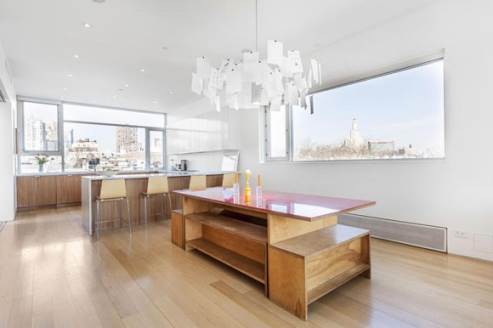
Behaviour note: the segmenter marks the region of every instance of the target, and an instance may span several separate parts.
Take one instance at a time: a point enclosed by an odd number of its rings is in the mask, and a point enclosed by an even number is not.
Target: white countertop
[[[81,175],[86,175],[92,173],[88,171],[76,171],[74,172],[33,172],[21,173],[17,173],[16,176],[21,177],[25,176],[26,177],[35,176],[33,177],[46,176],[62,176]]]
[[[195,175],[220,175],[230,173],[234,173],[227,171],[197,171],[187,172],[171,171],[160,173],[153,173],[131,174],[120,174],[114,175],[110,177],[102,175],[97,175],[83,176],[82,179],[89,180],[99,180],[120,179],[139,179],[148,178],[154,176],[182,177],[185,177]]]
[[[61,171],[55,172],[33,172],[19,173],[15,176],[59,176],[82,175],[102,175],[102,171],[85,170],[87,171],[69,171],[59,172]],[[168,171],[162,170],[145,170],[141,171],[121,171],[116,174],[142,174],[161,173],[165,173]]]

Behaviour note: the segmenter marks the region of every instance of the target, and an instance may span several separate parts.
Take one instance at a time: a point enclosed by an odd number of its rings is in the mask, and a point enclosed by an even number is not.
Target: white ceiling
[[[190,92],[190,78],[196,56],[204,55],[218,61],[223,57],[238,55],[242,49],[255,47],[254,0],[106,0],[103,4],[89,0],[0,0],[0,38],[9,60],[17,93],[21,95],[137,109],[175,112],[181,107],[199,98]],[[305,55],[333,42],[430,3],[434,0],[259,0],[259,34],[261,50],[267,39],[281,39],[289,49],[300,49]],[[84,23],[92,24],[92,28],[84,28]]]

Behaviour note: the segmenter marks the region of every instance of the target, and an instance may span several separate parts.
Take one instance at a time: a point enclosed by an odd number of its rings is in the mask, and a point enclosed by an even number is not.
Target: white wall
[[[4,221],[13,220],[15,216],[15,200],[14,171],[13,126],[14,122],[16,105],[14,88],[6,65],[5,54],[0,43],[0,88],[8,100],[6,103],[0,103],[0,192],[0,221]]]
[[[325,80],[329,84],[389,67],[445,49],[446,99],[446,160],[313,163],[259,162],[258,115],[255,111],[244,110],[230,114],[230,132],[238,142],[241,151],[240,164],[242,169],[249,168],[264,175],[267,189],[377,200],[377,205],[357,213],[381,217],[440,226],[449,227],[449,252],[493,260],[493,128],[493,21],[490,16],[493,11],[493,1],[482,0],[464,1],[439,1],[428,7],[394,19],[376,27],[332,44],[315,55],[323,64]],[[465,232],[462,238],[456,238],[456,231]]]
[[[13,219],[15,215],[14,210],[14,171],[13,158],[12,135],[12,109],[9,103],[0,103],[0,170],[0,221],[8,221]]]

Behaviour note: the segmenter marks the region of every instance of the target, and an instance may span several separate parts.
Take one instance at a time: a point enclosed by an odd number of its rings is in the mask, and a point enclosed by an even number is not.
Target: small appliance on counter
[[[186,160],[181,160],[180,162],[175,165],[176,169],[176,170],[181,171],[187,171],[188,167],[188,161]]]
[[[100,159],[98,158],[94,158],[96,159],[90,159],[88,162],[88,166],[90,170],[92,170],[96,171],[97,167],[100,163]]]

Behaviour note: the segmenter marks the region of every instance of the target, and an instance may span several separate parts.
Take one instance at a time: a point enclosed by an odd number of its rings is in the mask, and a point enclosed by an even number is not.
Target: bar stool
[[[96,217],[95,228],[97,237],[99,240],[100,225],[106,222],[112,222],[112,220],[102,220],[101,213],[101,208],[103,203],[108,202],[114,202],[118,201],[120,204],[120,228],[122,225],[123,213],[122,209],[122,205],[125,204],[127,209],[127,214],[129,229],[130,233],[132,233],[131,218],[128,198],[127,195],[125,180],[123,179],[110,179],[108,180],[102,180],[101,188],[100,193],[96,200]]]
[[[206,177],[205,175],[192,175],[190,179],[189,188],[189,189],[193,191],[204,190],[207,188]]]
[[[168,176],[152,176],[148,178],[147,191],[142,193],[141,195],[144,201],[144,212],[145,224],[149,223],[148,222],[148,207],[149,209],[148,203],[149,199],[154,196],[162,196],[164,201],[168,200],[168,204],[169,212],[171,212],[171,198],[168,185]],[[166,216],[164,206],[164,202],[161,202],[161,215]]]
[[[232,188],[234,184],[237,180],[238,173],[226,173],[228,174],[223,174],[223,178],[222,185],[224,188]]]

